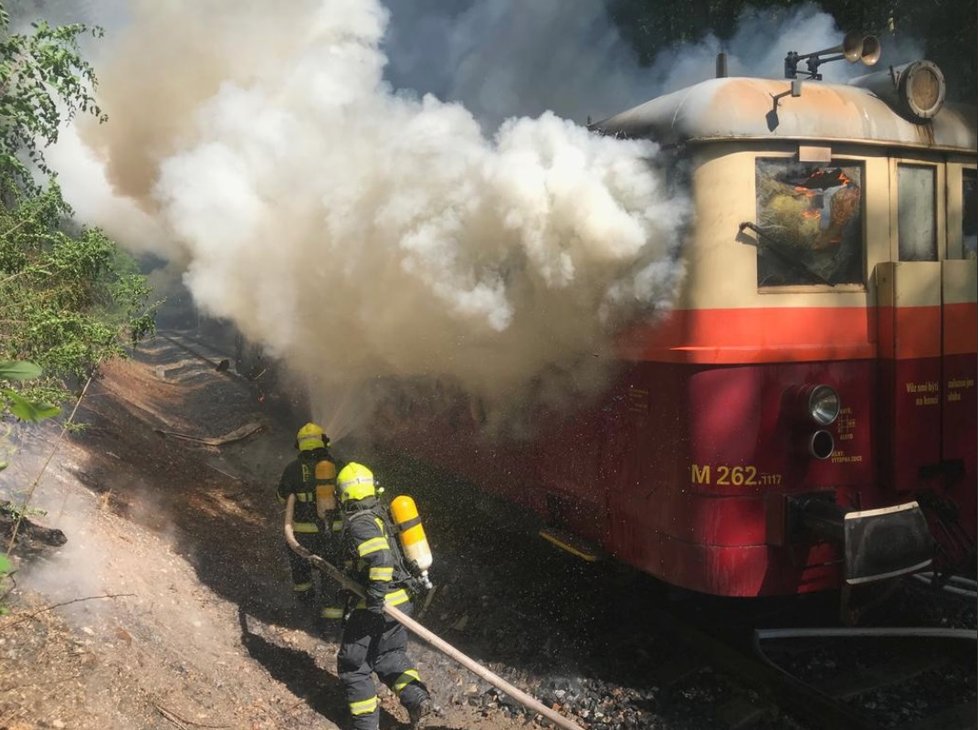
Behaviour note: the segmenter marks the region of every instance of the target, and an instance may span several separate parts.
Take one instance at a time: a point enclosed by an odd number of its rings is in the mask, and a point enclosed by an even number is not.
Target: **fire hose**
[[[555,726],[564,730],[584,730],[579,725],[561,715],[495,674],[455,648],[394,606],[384,605],[383,612],[448,657],[461,665],[531,711],[543,716]],[[287,543],[294,552],[306,560],[314,567],[338,583],[344,588],[363,598],[367,594],[362,586],[319,556],[312,553],[300,545],[295,538],[292,525],[295,501],[295,495],[290,495],[286,504],[284,530]]]

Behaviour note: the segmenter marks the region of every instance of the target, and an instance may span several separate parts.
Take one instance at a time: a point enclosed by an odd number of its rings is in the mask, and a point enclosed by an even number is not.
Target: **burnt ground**
[[[106,364],[85,395],[76,420],[86,427],[58,442],[58,429],[49,425],[19,428],[6,438],[15,448],[10,469],[3,476],[3,496],[19,506],[39,473],[43,473],[28,510],[31,521],[64,531],[68,541],[61,547],[47,546],[26,528],[14,553],[19,559],[14,589],[5,600],[13,612],[0,620],[0,727],[142,728],[199,727],[266,728],[333,727],[345,723],[345,700],[335,672],[336,641],[319,635],[311,616],[294,607],[274,483],[292,452],[295,424],[258,400],[252,386],[229,373],[220,373],[164,338],[157,338],[128,360]],[[486,686],[423,646],[412,649],[442,711],[429,727],[523,727],[526,721],[492,711]],[[479,617],[453,603],[453,585],[441,581],[424,614],[453,641],[469,636]],[[407,714],[384,692],[383,727],[397,727]],[[200,441],[259,425],[262,430],[242,440],[216,446]],[[475,596],[477,609],[512,610],[491,595]],[[43,474],[44,461],[56,443],[55,457]],[[465,648],[478,657],[478,636]],[[508,678],[519,682],[520,670],[509,667]],[[483,590],[475,575],[468,592]]]
[[[3,445],[12,453],[10,469],[0,474],[0,497],[19,505],[37,479],[28,517],[36,523],[64,531],[67,543],[47,546],[44,531],[24,534],[13,553],[18,564],[14,588],[3,601],[12,611],[0,619],[0,730],[43,728],[328,728],[345,726],[345,700],[335,672],[336,640],[317,633],[312,617],[294,607],[274,483],[291,453],[297,419],[282,404],[259,400],[251,382],[212,367],[220,354],[208,353],[209,363],[159,336],[126,361],[108,363],[86,393],[76,419],[86,427],[58,441],[59,429],[50,424],[12,429]],[[654,605],[678,604],[695,613],[704,607],[682,594],[615,566],[582,564],[533,537],[532,520],[482,494],[472,486],[408,458],[340,442],[337,451],[373,465],[392,494],[402,490],[418,499],[435,555],[434,590],[420,610],[420,621],[471,657],[590,728],[807,728],[803,719],[758,701],[759,711],[751,712],[752,694],[659,628],[648,618]],[[441,711],[429,728],[521,728],[533,723],[511,701],[425,645],[412,640],[411,651]],[[397,728],[408,718],[383,688],[382,728]],[[203,441],[257,428],[245,438],[220,444]],[[809,609],[825,610],[815,598]]]
[[[55,549],[27,535],[13,552],[19,558],[14,590],[5,599],[12,612],[0,620],[0,728],[139,728],[206,727],[253,728],[342,727],[346,704],[335,672],[336,642],[319,637],[312,617],[294,607],[274,483],[292,452],[295,423],[283,423],[259,402],[250,386],[229,373],[221,373],[163,338],[156,338],[127,361],[109,362],[89,388],[75,419],[86,427],[62,440],[31,501],[30,520],[65,532],[67,543]],[[3,477],[3,496],[19,506],[40,471],[60,430],[45,424],[18,429],[7,438],[17,448]],[[453,704],[450,694],[467,688],[437,681],[441,661],[419,647],[415,652],[421,670],[431,676],[435,697],[445,711],[430,727],[516,727],[510,720],[483,718],[480,707]],[[396,727],[408,718],[392,697],[384,695],[383,727]],[[196,440],[218,437],[255,424],[262,430],[242,440],[215,446]]]

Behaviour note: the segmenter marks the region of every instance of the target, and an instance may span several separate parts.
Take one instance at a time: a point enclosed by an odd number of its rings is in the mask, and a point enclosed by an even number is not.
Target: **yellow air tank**
[[[334,463],[328,460],[323,460],[316,463],[315,468],[316,500],[317,513],[320,519],[324,519],[328,513],[336,510],[336,496],[335,492],[336,468]]]
[[[432,554],[414,501],[411,497],[402,495],[394,498],[391,503],[391,512],[398,529],[398,535],[405,557],[416,564],[423,580],[427,583],[427,571],[432,563]]]

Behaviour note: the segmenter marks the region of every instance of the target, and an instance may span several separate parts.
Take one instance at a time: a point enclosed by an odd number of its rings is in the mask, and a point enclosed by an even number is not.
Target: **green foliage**
[[[53,27],[41,19],[31,24],[32,33],[9,33],[10,20],[6,11],[0,4],[0,160],[11,180],[29,187],[33,185],[29,169],[19,156],[23,155],[43,172],[50,172],[45,163],[42,147],[57,141],[60,126],[79,112],[92,114],[101,120],[107,119],[95,102],[93,94],[97,81],[93,67],[82,58],[78,45],[78,38],[89,33],[98,38],[103,32],[101,28],[75,24]]]
[[[17,417],[23,420],[37,422],[60,414],[60,408],[40,400],[30,400],[11,388],[7,387],[0,387],[0,395],[5,399],[4,406]],[[0,384],[4,381],[21,381],[39,378],[42,372],[41,368],[34,363],[21,361],[0,361]],[[6,462],[0,461],[0,472],[7,467]]]
[[[153,307],[146,306],[149,290],[144,277],[131,273],[131,262],[122,257],[116,245],[98,229],[85,229],[73,236],[62,222],[70,212],[54,186],[37,196],[26,194],[20,205],[0,211],[0,229],[8,232],[0,235],[0,356],[31,360],[43,368],[49,379],[39,384],[50,388],[52,379],[83,379],[99,360],[122,354],[124,342],[134,342],[154,331]]]
[[[0,552],[0,616],[5,615],[10,611],[3,602],[9,591],[6,586],[13,571],[13,565],[5,553]]]
[[[47,511],[39,508],[27,507],[19,508],[10,502],[0,502],[0,514],[8,518],[13,521],[19,520],[24,518],[37,517],[42,517],[48,514]]]
[[[13,414],[22,420],[35,422],[56,416],[62,410],[57,406],[29,400],[11,389],[0,389],[1,393],[8,399],[8,407]]]
[[[29,379],[0,374],[0,415],[7,410],[24,420],[39,420],[59,413],[54,403],[67,399],[70,387],[83,381],[101,360],[124,354],[124,347],[155,331],[154,306],[148,304],[149,288],[132,260],[98,229],[79,228],[71,222],[72,211],[44,160],[43,148],[57,140],[59,127],[80,111],[106,121],[93,96],[97,81],[94,70],[79,54],[78,39],[87,32],[100,37],[102,30],[78,24],[53,27],[42,21],[32,23],[30,33],[12,33],[6,8],[0,0],[0,358],[13,374],[34,373]],[[43,375],[21,366],[11,371],[9,361],[29,361],[43,370]]]
[[[34,363],[17,361],[0,361],[0,379],[5,380],[19,381],[28,380],[40,377],[42,369]]]

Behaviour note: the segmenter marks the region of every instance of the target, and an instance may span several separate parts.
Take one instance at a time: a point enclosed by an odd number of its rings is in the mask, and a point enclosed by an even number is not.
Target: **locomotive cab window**
[[[965,169],[963,173],[962,186],[962,248],[963,258],[970,259],[978,259],[978,172],[974,169]]]
[[[756,199],[758,228],[757,285],[761,287],[812,285],[863,284],[863,268],[862,182],[863,176],[862,164],[849,161],[833,160],[827,163],[800,162],[786,158],[761,158],[756,161]]]
[[[898,166],[898,244],[900,261],[936,261],[938,257],[936,222],[936,169],[929,166],[902,164]]]

